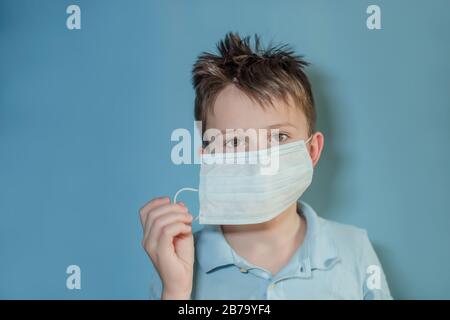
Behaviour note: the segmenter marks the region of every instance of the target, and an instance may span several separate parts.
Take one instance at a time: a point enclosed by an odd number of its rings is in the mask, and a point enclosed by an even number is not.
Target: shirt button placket
[[[268,299],[272,299],[276,296],[275,295],[274,291],[277,285],[275,282],[273,283],[272,283],[268,286],[267,291],[267,297]]]

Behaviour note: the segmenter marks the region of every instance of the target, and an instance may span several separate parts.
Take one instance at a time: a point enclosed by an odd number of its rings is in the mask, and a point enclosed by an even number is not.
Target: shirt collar
[[[300,260],[309,262],[309,268],[314,269],[323,269],[323,270],[331,268],[339,259],[337,249],[329,231],[324,220],[320,218],[310,205],[300,200],[298,203],[299,212],[303,214],[307,222],[307,229],[305,239],[299,249],[300,256]]]
[[[293,272],[308,276],[315,269],[330,269],[338,260],[338,255],[335,245],[325,227],[323,221],[309,205],[302,201],[298,201],[298,210],[305,218],[307,222],[307,229],[304,241],[298,249],[291,260],[296,264],[293,267],[290,262],[287,267],[296,269]],[[220,225],[206,225],[200,233],[199,231],[196,241],[196,251],[197,259],[203,271],[207,272],[230,265],[236,265],[242,268],[242,261],[236,260],[237,255],[226,240],[222,232]]]
[[[196,240],[196,248],[195,252],[198,261],[201,267],[205,272],[209,272],[217,268],[229,265],[234,263],[233,250],[226,240],[222,232],[220,225],[205,225],[202,230],[198,233],[198,237]]]

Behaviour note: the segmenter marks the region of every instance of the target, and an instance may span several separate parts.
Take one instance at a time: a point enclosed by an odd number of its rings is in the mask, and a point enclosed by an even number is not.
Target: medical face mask
[[[300,140],[290,143],[274,146],[267,149],[254,151],[214,154],[203,154],[200,172],[200,180],[199,189],[189,188],[180,189],[175,195],[174,203],[181,191],[199,191],[200,212],[198,216],[200,224],[234,225],[243,224],[255,224],[268,221],[276,217],[299,199],[311,183],[313,175],[313,165],[306,145],[312,137],[306,141]]]

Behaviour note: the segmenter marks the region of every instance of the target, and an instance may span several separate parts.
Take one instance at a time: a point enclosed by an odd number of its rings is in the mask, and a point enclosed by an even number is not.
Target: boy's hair
[[[309,134],[314,133],[316,121],[316,113],[314,105],[314,100],[309,80],[303,70],[309,64],[299,56],[287,45],[272,46],[261,48],[259,35],[255,35],[253,47],[250,37],[241,38],[239,34],[230,32],[217,45],[218,54],[203,52],[193,66],[192,75],[192,81],[196,93],[195,104],[195,120],[202,121],[202,128],[206,127],[206,117],[209,112],[213,112],[214,102],[220,91],[230,84],[234,84],[252,99],[264,107],[273,103],[272,98],[280,98],[287,103],[290,96],[297,107],[301,108],[305,115],[309,126]]]

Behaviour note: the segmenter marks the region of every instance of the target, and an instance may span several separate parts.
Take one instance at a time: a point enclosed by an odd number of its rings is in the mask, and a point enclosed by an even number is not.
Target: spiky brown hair
[[[196,95],[194,112],[196,121],[203,121],[203,128],[206,127],[207,114],[213,109],[214,102],[219,93],[228,85],[233,83],[248,96],[259,103],[263,107],[273,104],[273,98],[282,99],[287,103],[290,96],[293,100],[295,105],[302,109],[307,119],[310,134],[314,132],[316,121],[316,114],[310,82],[302,69],[310,64],[304,60],[302,56],[296,55],[289,45],[285,44],[263,48],[259,36],[255,34],[253,46],[250,35],[242,39],[238,33],[229,32],[217,45],[218,54],[204,52],[199,56],[192,69],[192,80]]]

